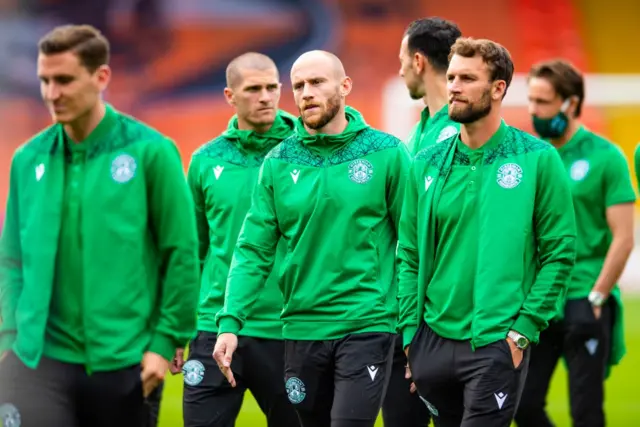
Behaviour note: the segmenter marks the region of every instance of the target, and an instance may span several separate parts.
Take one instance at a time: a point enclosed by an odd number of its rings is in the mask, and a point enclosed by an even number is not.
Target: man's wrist
[[[592,306],[597,307],[602,307],[606,301],[608,296],[604,293],[600,291],[594,290],[593,290],[589,293],[588,298],[588,300]]]
[[[523,350],[524,350],[529,346],[530,342],[528,338],[514,330],[510,330],[507,335],[514,343],[518,349]]]

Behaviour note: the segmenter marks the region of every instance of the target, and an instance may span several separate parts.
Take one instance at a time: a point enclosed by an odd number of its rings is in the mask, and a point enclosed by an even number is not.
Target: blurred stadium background
[[[38,39],[56,25],[68,23],[87,23],[99,27],[112,42],[114,78],[105,98],[121,110],[142,119],[174,139],[181,151],[186,169],[192,151],[224,130],[232,111],[222,97],[225,66],[231,58],[246,51],[260,51],[273,57],[280,69],[283,85],[281,107],[295,114],[288,74],[292,62],[304,51],[321,48],[340,55],[348,73],[354,80],[354,89],[347,101],[362,112],[370,124],[404,138],[418,118],[422,103],[410,100],[397,72],[399,43],[407,23],[419,17],[435,15],[456,21],[466,36],[489,38],[504,44],[513,56],[517,74],[505,101],[504,116],[511,125],[532,131],[527,111],[524,76],[532,63],[553,57],[566,57],[586,73],[587,87],[584,123],[613,140],[624,150],[634,174],[633,153],[640,140],[640,58],[637,47],[640,1],[636,0],[458,0],[454,1],[430,0],[0,0],[0,222],[3,215],[8,186],[9,165],[14,149],[50,122],[48,115],[40,100],[35,65]],[[611,427],[636,425],[640,416],[636,385],[640,376],[634,366],[640,366],[640,298],[634,295],[640,288],[640,251],[635,251],[621,281],[625,292],[629,354],[608,382],[607,405]],[[167,427],[181,426],[181,377],[169,379],[162,407],[160,426]],[[565,378],[560,366],[548,403],[558,426],[569,426]],[[266,424],[259,410],[249,395],[237,426],[261,426]]]

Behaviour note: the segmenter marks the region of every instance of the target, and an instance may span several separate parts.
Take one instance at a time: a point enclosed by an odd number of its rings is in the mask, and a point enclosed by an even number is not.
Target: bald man
[[[299,422],[293,407],[288,400],[282,378],[284,374],[284,347],[280,314],[283,304],[283,298],[277,284],[277,275],[287,242],[282,242],[274,253],[276,263],[265,271],[265,287],[255,294],[259,300],[246,315],[246,323],[240,337],[238,355],[233,366],[238,375],[237,387],[231,387],[219,370],[212,356],[218,330],[215,320],[216,314],[223,306],[227,276],[235,244],[251,201],[251,195],[257,182],[259,169],[267,152],[293,133],[295,118],[278,108],[281,86],[277,66],[269,57],[250,51],[234,59],[227,67],[227,86],[224,90],[225,98],[235,112],[223,133],[198,149],[192,156],[188,172],[188,181],[194,197],[199,239],[199,252],[202,276],[199,306],[197,314],[197,331],[189,346],[189,358],[183,367],[181,354],[176,358],[172,371],[177,373],[181,367],[184,377],[183,413],[185,427],[233,427],[243,402],[245,390],[250,390],[264,413],[269,427],[298,427]]]
[[[224,306],[217,318],[219,333],[213,356],[233,387],[238,385],[240,372],[234,367],[238,337],[247,326],[247,317],[265,285],[276,255],[276,243],[283,238],[288,244],[284,262],[280,269],[280,285],[284,294],[283,335],[285,342],[285,384],[288,395],[304,427],[374,427],[388,382],[397,316],[395,266],[397,231],[409,158],[405,144],[396,138],[369,126],[358,111],[347,106],[345,100],[353,86],[338,58],[328,52],[314,51],[303,54],[293,65],[291,76],[294,97],[301,116],[296,121],[296,132],[268,154],[262,167],[252,204],[237,243],[228,279]]]

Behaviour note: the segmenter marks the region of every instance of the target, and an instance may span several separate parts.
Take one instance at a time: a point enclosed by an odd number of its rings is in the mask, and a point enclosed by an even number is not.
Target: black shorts
[[[529,349],[525,350],[522,362],[515,368],[509,345],[505,338],[473,351],[469,342],[446,339],[438,335],[423,322],[411,343],[409,354],[409,362],[414,382],[433,416],[435,427],[510,427],[523,389],[529,359]]]
[[[304,427],[343,427],[352,426],[373,427],[380,410],[387,386],[393,357],[394,334],[384,333],[363,333],[346,335],[343,339],[322,341],[285,341],[285,371],[286,387],[289,399],[294,405]]]
[[[137,365],[122,370],[94,373],[89,376],[82,365],[64,363],[43,357],[35,370],[27,367],[13,352],[9,352],[0,363],[0,418],[5,426],[36,427],[109,427],[113,426],[138,427],[144,424],[147,418],[141,379],[141,366]]]
[[[430,424],[430,413],[426,405],[419,397],[418,392],[410,393],[410,387],[413,380],[405,378],[407,360],[402,343],[403,340],[401,335],[397,335],[395,341],[395,346],[393,358],[393,365],[385,398],[384,399],[382,409],[382,415],[384,423],[384,427],[428,427]]]
[[[288,400],[284,385],[284,341],[264,339],[242,336],[238,337],[238,348],[234,356],[231,367],[237,384],[233,389],[221,372],[212,356],[217,334],[209,332],[199,332],[189,347],[189,357],[183,368],[184,382],[183,407],[184,427],[233,427],[242,405],[245,391],[250,390],[266,417],[269,427],[299,427],[299,421],[294,409]]]

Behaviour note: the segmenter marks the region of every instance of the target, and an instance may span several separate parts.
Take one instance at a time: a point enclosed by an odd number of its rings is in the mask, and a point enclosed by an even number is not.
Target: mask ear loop
[[[566,114],[567,111],[570,105],[571,99],[572,98],[567,98],[563,103],[561,106],[561,107],[560,111]]]

